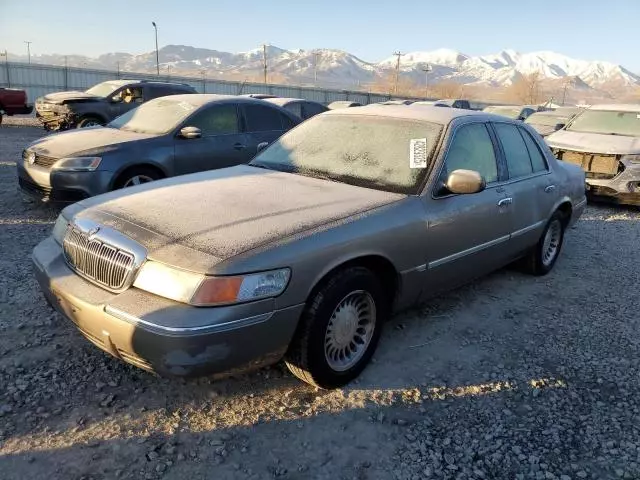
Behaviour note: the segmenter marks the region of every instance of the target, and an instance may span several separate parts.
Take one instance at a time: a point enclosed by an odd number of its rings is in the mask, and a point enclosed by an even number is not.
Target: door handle
[[[247,147],[246,146],[240,143],[235,143],[233,147],[237,150],[241,150]]]
[[[550,193],[554,191],[556,187],[555,185],[549,185],[544,189],[545,193]]]
[[[513,200],[511,197],[507,197],[498,201],[497,205],[500,207],[512,204]]]

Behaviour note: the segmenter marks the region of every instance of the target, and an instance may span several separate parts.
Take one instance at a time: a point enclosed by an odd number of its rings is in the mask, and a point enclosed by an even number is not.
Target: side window
[[[295,103],[290,103],[285,106],[284,108],[288,111],[301,118],[302,118],[302,104],[299,102],[293,102]]]
[[[179,93],[183,93],[170,88],[170,87],[156,86],[147,88],[146,95],[146,101],[153,99],[165,96],[177,94]]]
[[[441,177],[441,183],[444,183],[449,174],[455,170],[460,169],[465,169],[477,171],[483,176],[487,184],[498,181],[498,173],[497,162],[494,147],[486,125],[482,123],[477,123],[463,126],[458,129],[450,143]]]
[[[307,119],[311,117],[321,113],[327,110],[323,105],[310,102],[303,104],[303,118]]]
[[[184,126],[194,126],[201,130],[203,136],[234,134],[239,132],[238,123],[238,118],[237,109],[235,104],[228,104],[226,105],[219,105],[210,107],[197,113],[186,122]]]
[[[274,108],[264,105],[245,105],[246,132],[279,131],[283,130],[282,118],[280,112]]]
[[[546,161],[537,144],[530,134],[524,129],[519,129],[519,133],[520,132],[526,144],[533,168],[533,172],[539,172],[548,170],[548,167]]]
[[[533,168],[526,144],[515,125],[500,123],[494,124],[496,133],[502,145],[506,159],[510,179],[522,177],[533,173]]]
[[[119,95],[124,103],[143,103],[143,91],[141,86],[130,86],[124,88],[119,94]]]
[[[282,124],[284,128],[284,130],[288,130],[296,126],[296,123],[289,117],[285,115],[281,114]]]

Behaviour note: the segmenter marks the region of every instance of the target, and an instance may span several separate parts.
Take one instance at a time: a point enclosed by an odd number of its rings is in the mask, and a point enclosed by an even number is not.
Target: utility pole
[[[64,59],[65,65],[65,90],[68,90],[68,59],[66,55],[65,55]]]
[[[167,66],[167,77],[169,80],[170,76],[170,72],[171,66],[169,63]]]
[[[315,51],[317,52],[313,52],[314,60],[314,85],[318,84],[317,83],[317,72],[318,62],[318,58],[321,54],[322,53]]]
[[[10,80],[10,72],[8,58],[8,53],[6,49],[5,48],[4,52],[0,52],[0,56],[4,56],[5,57],[5,61],[7,80],[7,87],[9,88],[11,87]]]
[[[267,82],[267,45],[263,44],[263,59],[264,79],[264,83],[266,86]]]
[[[395,76],[394,89],[394,94],[396,94],[397,96],[398,90],[399,75],[400,67],[400,62],[401,56],[405,55],[399,51],[394,52],[394,53],[397,57]]]
[[[31,63],[30,58],[30,44],[34,42],[29,41],[25,41],[23,42],[27,45],[28,57],[28,61],[29,65]]]
[[[119,60],[117,63],[117,74],[116,78],[119,79],[120,77],[120,71]]]
[[[202,76],[202,85],[203,93],[206,93],[206,79],[205,81],[206,74],[206,70],[203,69],[201,72]]]
[[[159,61],[158,39],[157,26],[156,21],[152,21],[152,24],[155,30],[155,36],[156,56],[157,76],[160,76]]]
[[[431,70],[432,70],[432,66],[431,65],[427,63],[422,69],[423,72],[425,72],[425,98],[429,98],[429,90],[428,75]]]

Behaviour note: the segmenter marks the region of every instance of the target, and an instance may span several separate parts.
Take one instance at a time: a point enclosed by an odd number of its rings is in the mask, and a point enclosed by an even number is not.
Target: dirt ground
[[[582,220],[568,232],[561,257],[551,275],[535,279],[508,268],[395,318],[386,326],[375,359],[358,381],[339,391],[317,391],[295,380],[281,365],[229,380],[164,380],[125,364],[97,350],[47,305],[31,272],[31,249],[49,233],[57,211],[23,201],[16,191],[15,163],[26,145],[44,133],[33,127],[3,125],[0,129],[0,421],[0,479],[237,479],[422,479],[567,479],[640,478],[640,353],[639,211],[616,207],[590,206]]]

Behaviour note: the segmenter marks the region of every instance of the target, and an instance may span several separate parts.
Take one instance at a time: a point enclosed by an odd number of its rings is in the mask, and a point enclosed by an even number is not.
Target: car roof
[[[531,114],[528,118],[532,118],[531,117],[544,115],[545,116],[550,116],[565,117],[571,114],[569,112],[565,112],[552,110],[545,110],[543,111],[535,112]]]
[[[122,86],[134,84],[143,84],[153,86],[170,86],[183,87],[194,88],[189,85],[184,83],[164,81],[149,80],[129,79],[123,79],[119,80],[109,80],[102,83],[108,83],[113,85]]]
[[[476,117],[481,117],[487,119],[499,119],[504,122],[504,117],[469,110],[441,108],[422,104],[421,108],[409,108],[405,105],[389,105],[371,104],[364,108],[344,109],[330,110],[320,115],[338,115],[361,116],[373,116],[430,122],[446,125],[456,118],[471,116]]]
[[[603,104],[599,105],[594,105],[589,108],[590,110],[607,111],[633,112],[640,112],[640,104]]]
[[[233,101],[239,103],[256,104],[263,105],[265,101],[249,97],[244,97],[233,95],[207,94],[180,94],[178,95],[173,95],[165,97],[158,97],[163,99],[178,102],[185,102],[197,108],[210,103],[226,101]]]
[[[281,106],[285,105],[292,102],[304,102],[319,103],[308,100],[299,98],[289,98],[277,97],[275,98],[266,98],[261,100],[263,101],[275,104]]]

